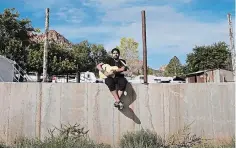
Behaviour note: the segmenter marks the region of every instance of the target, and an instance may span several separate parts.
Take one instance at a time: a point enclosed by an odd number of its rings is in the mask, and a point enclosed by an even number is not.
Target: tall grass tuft
[[[119,146],[123,148],[194,148],[210,148],[235,148],[235,137],[234,137],[229,141],[217,140],[213,140],[205,139],[199,136],[190,133],[190,125],[187,125],[182,129],[170,135],[165,139],[160,136],[159,136],[154,132],[147,130],[141,129],[140,131],[132,132],[128,132],[123,135],[119,143]]]
[[[211,140],[202,138],[190,133],[190,125],[187,125],[182,129],[173,134],[169,135],[167,138],[163,138],[155,132],[148,130],[141,129],[140,131],[130,132],[125,133],[120,140],[119,147],[124,148],[183,148],[181,147],[188,148],[235,148],[235,136],[230,140]],[[12,144],[11,148],[60,148],[110,148],[110,145],[101,143],[101,144],[96,143],[91,140],[88,135],[88,131],[84,129],[84,127],[80,128],[78,124],[72,125],[68,125],[61,125],[61,128],[54,128],[48,130],[49,136],[42,139],[44,140],[23,138],[19,138]],[[0,148],[7,148],[8,146],[0,143]]]
[[[174,148],[186,147],[185,148],[191,147],[197,144],[200,144],[202,142],[202,138],[190,133],[190,125],[185,125],[183,129],[181,129],[175,133],[169,136],[165,142],[165,147],[171,148],[175,147]]]
[[[57,128],[51,129],[48,130],[49,136],[50,137],[45,137],[42,141],[38,139],[33,139],[21,138],[15,141],[13,146],[19,148],[66,148],[109,148],[110,146],[111,145],[103,144],[97,144],[90,140],[87,134],[89,132],[86,130],[84,130],[84,127],[80,128],[79,129],[79,125],[76,124],[72,126],[72,125],[69,124],[68,126],[66,125],[61,125],[61,128]]]
[[[161,147],[163,146],[163,142],[162,138],[155,133],[156,132],[150,132],[152,131],[142,129],[141,131],[133,132],[128,132],[125,134],[123,136],[120,141],[119,146],[123,148],[156,148]]]

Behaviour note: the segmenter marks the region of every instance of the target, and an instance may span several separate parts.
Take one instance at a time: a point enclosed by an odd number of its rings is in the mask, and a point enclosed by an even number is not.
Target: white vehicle
[[[37,72],[31,72],[27,73],[28,78],[27,76],[26,78],[28,83],[29,82],[37,82],[38,78],[37,80]],[[39,79],[39,80],[43,79],[43,78],[42,74]]]
[[[132,79],[128,79],[128,82],[133,83],[143,83],[144,81],[144,75],[140,75],[138,76],[137,76]],[[157,83],[161,80],[157,79],[159,78],[153,75],[147,75],[148,84],[149,83]]]
[[[96,83],[97,81],[97,79],[94,73],[92,72],[86,71],[88,72],[81,72],[80,75],[80,82],[85,82]]]
[[[80,75],[80,82],[86,82],[93,83],[97,83],[98,81],[94,73],[92,72],[86,71],[88,72],[81,72]],[[67,82],[67,81],[66,77],[56,77],[54,76],[52,80],[53,83],[63,83]],[[77,82],[76,77],[73,77],[71,80],[69,77],[68,82],[75,83]]]

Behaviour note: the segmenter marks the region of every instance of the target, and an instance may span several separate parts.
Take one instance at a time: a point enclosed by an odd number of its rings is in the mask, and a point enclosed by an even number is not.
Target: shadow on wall
[[[131,119],[137,124],[141,124],[141,123],[140,119],[136,116],[133,110],[133,108],[132,110],[129,106],[135,101],[137,96],[131,84],[129,83],[128,82],[126,89],[127,95],[123,95],[121,98],[121,99],[124,103],[124,108],[122,110],[118,110],[122,113],[127,117]]]

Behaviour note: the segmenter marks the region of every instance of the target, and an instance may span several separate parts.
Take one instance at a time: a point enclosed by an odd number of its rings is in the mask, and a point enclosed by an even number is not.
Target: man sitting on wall
[[[123,102],[120,99],[120,98],[125,90],[127,83],[128,82],[124,76],[125,75],[121,72],[127,71],[126,61],[122,59],[118,58],[120,57],[120,53],[119,49],[115,48],[111,51],[112,55],[113,56],[109,58],[106,64],[110,65],[111,67],[116,66],[117,69],[109,72],[106,72],[103,68],[104,63],[101,63],[97,65],[97,69],[101,72],[106,76],[105,81],[105,83],[108,87],[115,100],[114,106],[120,108],[118,109],[122,109],[124,105],[123,106]],[[116,87],[116,85],[118,90],[117,92]]]

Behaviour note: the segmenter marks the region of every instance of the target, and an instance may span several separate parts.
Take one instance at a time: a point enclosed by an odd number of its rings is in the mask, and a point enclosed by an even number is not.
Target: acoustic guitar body
[[[110,73],[110,72],[118,69],[118,67],[116,66],[111,66],[108,64],[103,64],[102,67],[102,69],[108,73]],[[108,77],[100,71],[99,72],[99,77],[100,79],[104,79]],[[114,78],[115,76],[115,75],[114,73],[113,75],[110,76]]]

